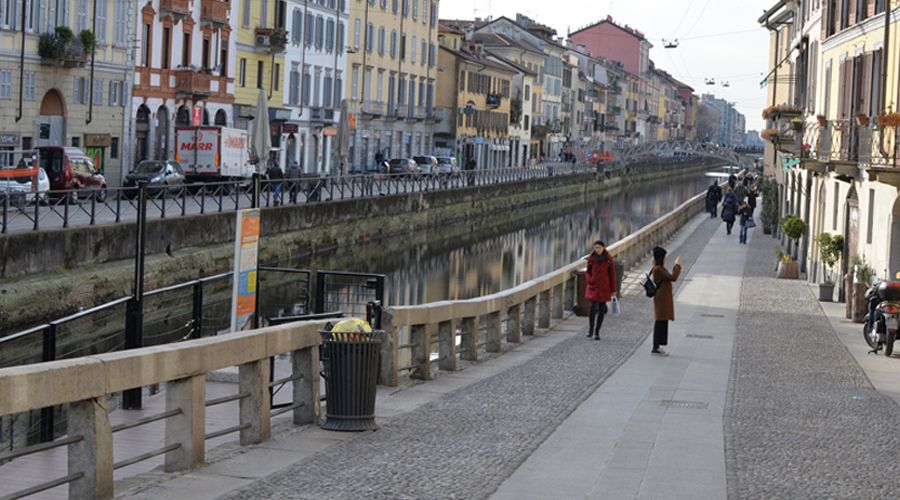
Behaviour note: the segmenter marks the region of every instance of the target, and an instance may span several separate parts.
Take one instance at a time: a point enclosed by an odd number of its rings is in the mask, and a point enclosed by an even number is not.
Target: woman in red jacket
[[[588,258],[586,277],[587,284],[584,298],[590,302],[588,339],[594,336],[594,340],[600,340],[599,334],[607,309],[607,304],[617,292],[616,287],[617,281],[614,261],[607,251],[603,241],[595,241],[594,250]]]

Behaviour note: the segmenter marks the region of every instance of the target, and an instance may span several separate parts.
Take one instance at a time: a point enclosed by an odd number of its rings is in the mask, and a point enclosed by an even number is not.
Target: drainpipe
[[[22,119],[23,115],[24,85],[25,50],[26,40],[26,10],[23,5],[21,16],[21,43],[19,69],[19,103],[15,122],[17,123]]]
[[[888,113],[886,105],[887,99],[888,70],[890,33],[891,13],[892,8],[890,0],[885,0],[885,16],[884,39],[882,61],[882,86],[880,107],[884,113]],[[884,157],[888,156],[885,145],[885,135],[882,130],[879,143],[879,153]]]
[[[92,20],[92,33],[94,34],[95,38],[94,46],[92,47],[90,79],[89,102],[88,114],[85,123],[89,125],[92,121],[92,115],[94,100],[94,85],[95,65],[96,43],[96,28],[97,6],[97,0],[93,0],[92,9],[93,7]]]

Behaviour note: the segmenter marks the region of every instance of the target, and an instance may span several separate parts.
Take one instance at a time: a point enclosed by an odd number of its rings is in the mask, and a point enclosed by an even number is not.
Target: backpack
[[[644,289],[647,297],[651,298],[655,297],[657,292],[657,288],[656,284],[652,281],[651,273],[647,273],[647,277],[643,284]]]

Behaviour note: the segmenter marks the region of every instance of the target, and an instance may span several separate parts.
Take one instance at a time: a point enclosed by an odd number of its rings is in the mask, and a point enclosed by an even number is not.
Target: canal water
[[[611,244],[659,218],[708,187],[711,179],[702,173],[675,179],[612,190],[574,208],[568,202],[566,212],[521,222],[519,227],[509,227],[484,233],[468,233],[461,237],[445,238],[441,229],[423,236],[425,243],[412,244],[399,250],[382,251],[382,243],[362,244],[354,250],[337,255],[311,259],[297,264],[313,269],[340,269],[349,271],[378,273],[386,275],[386,301],[388,305],[413,305],[445,300],[467,299],[501,291],[551,272],[589,253],[593,242],[599,239]]]

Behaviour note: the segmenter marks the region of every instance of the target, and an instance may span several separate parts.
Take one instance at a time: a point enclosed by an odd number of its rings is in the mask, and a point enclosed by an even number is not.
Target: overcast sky
[[[440,14],[442,18],[471,19],[475,17],[504,16],[513,18],[518,11],[556,29],[561,36],[611,15],[617,23],[629,25],[641,31],[654,45],[650,57],[657,65],[693,87],[698,95],[708,92],[730,101],[747,117],[748,129],[759,129],[762,124],[760,113],[765,104],[765,91],[759,86],[768,65],[768,35],[756,22],[766,9],[775,4],[775,0],[559,0],[555,1],[537,0],[442,0]],[[678,48],[665,50],[663,40],[679,40]],[[716,86],[705,85],[707,78],[715,78]],[[720,84],[725,80],[731,84],[727,89]]]

